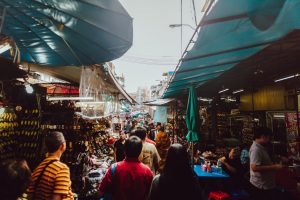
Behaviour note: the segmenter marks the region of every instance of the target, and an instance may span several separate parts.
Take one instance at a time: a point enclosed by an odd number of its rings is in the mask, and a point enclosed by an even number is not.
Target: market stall
[[[253,127],[262,126],[271,128],[275,134],[275,141],[273,141],[273,154],[283,150],[281,154],[290,158],[289,166],[293,167],[297,165],[295,158],[300,156],[297,150],[299,146],[299,120],[298,116],[299,110],[298,100],[299,82],[299,14],[298,10],[299,2],[291,0],[281,1],[220,1],[208,3],[208,8],[182,56],[164,94],[164,98],[175,98],[184,94],[186,99],[189,87],[193,86],[197,88],[199,100],[207,102],[206,109],[206,119],[209,135],[212,139],[213,147],[208,149],[216,153],[218,148],[244,143],[251,144],[253,137]],[[219,145],[217,139],[221,139]],[[292,190],[297,191],[296,186]]]
[[[49,131],[59,131],[64,134],[67,144],[67,149],[61,160],[70,167],[73,191],[81,196],[81,199],[90,199],[95,193],[96,186],[102,179],[104,174],[113,161],[112,156],[112,143],[116,138],[111,133],[112,114],[117,115],[123,102],[129,106],[135,102],[119,84],[116,80],[110,63],[106,63],[123,55],[132,46],[132,18],[118,1],[37,1],[15,0],[13,1],[0,1],[1,11],[1,28],[0,45],[1,51],[0,66],[0,75],[1,84],[0,92],[0,160],[11,158],[24,158],[33,170],[45,156],[44,137]],[[85,90],[89,81],[85,73],[90,73],[91,77],[100,80],[101,92],[96,93],[97,86],[89,90]],[[7,58],[12,61],[7,61],[2,58]]]

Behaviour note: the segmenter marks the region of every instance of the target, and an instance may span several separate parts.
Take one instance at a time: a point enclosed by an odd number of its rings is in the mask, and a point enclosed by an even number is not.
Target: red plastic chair
[[[209,198],[207,199],[212,200],[223,200],[230,199],[230,195],[227,193],[220,191],[213,191],[209,193]]]

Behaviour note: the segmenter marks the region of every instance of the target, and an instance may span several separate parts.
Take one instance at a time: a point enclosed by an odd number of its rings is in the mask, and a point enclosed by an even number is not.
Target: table
[[[228,174],[224,171],[221,172],[223,173],[213,172],[204,172],[201,167],[201,165],[194,165],[194,171],[199,178],[209,178],[220,179],[218,178],[223,179],[230,178],[229,174]]]
[[[224,185],[228,185],[228,183],[230,176],[226,172],[222,171],[222,173],[216,172],[204,172],[201,167],[201,165],[194,165],[194,171],[196,174],[198,178],[198,180],[203,190],[202,195],[203,198],[207,198],[210,191],[220,191],[224,190]]]

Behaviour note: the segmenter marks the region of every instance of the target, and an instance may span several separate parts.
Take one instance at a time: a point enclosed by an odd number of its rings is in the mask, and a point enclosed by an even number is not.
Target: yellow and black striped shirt
[[[63,163],[59,161],[56,161],[50,164],[45,170],[41,178],[39,183],[36,188],[34,188],[37,180],[43,170],[46,166],[51,160],[56,160],[52,157],[48,157],[36,168],[32,175],[32,180],[28,189],[28,193],[31,197],[34,194],[36,200],[50,200],[54,194],[58,194],[62,195],[62,200],[70,200],[74,199],[72,194],[71,187],[70,172],[68,166]]]

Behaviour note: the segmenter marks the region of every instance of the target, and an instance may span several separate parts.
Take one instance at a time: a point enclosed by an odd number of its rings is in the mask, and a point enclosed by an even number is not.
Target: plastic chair
[[[220,191],[213,191],[209,193],[209,198],[207,199],[212,200],[225,200],[230,199],[231,196],[227,193]]]

